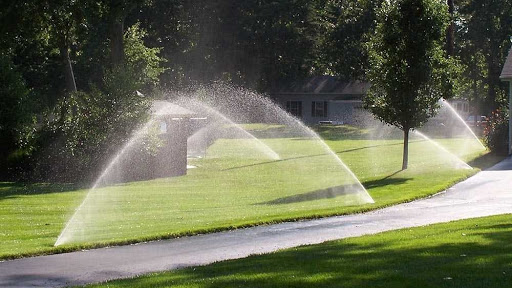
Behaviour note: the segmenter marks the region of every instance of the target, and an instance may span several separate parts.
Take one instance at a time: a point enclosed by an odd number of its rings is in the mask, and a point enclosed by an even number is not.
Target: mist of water
[[[471,135],[474,140],[477,141],[480,146],[484,151],[486,148],[471,128],[451,104],[447,101],[443,99],[444,100],[441,100],[442,105],[449,109],[449,110],[452,114],[458,121],[458,123],[462,124],[465,128],[467,132]]]
[[[448,161],[454,164],[455,168],[464,169],[472,169],[472,167],[470,166],[454,154],[452,153],[432,139],[417,130],[413,130],[413,133],[419,136],[425,140],[428,141],[437,148],[441,153],[447,157]]]
[[[231,215],[230,211],[245,207],[247,215],[276,215],[288,209],[292,211],[324,208],[346,205],[360,205],[375,202],[354,174],[345,164],[315,132],[264,96],[237,88],[226,86],[214,86],[187,95],[173,98],[172,102],[195,113],[198,119],[207,119],[205,123],[198,122],[197,126],[192,127],[187,141],[192,148],[204,146],[205,158],[189,159],[196,168],[185,176],[126,183],[125,173],[134,169],[148,169],[152,167],[134,165],[132,159],[137,156],[151,132],[159,122],[160,110],[140,129],[134,133],[132,137],[115,155],[95,182],[64,228],[55,245],[82,242],[115,241],[153,233],[171,233],[177,230],[211,227],[210,218],[221,218],[224,224],[240,220],[242,216]],[[197,202],[190,200],[197,196]],[[154,157],[152,161],[162,160]]]
[[[271,148],[266,144],[246,130],[239,124],[234,123],[232,120],[215,109],[200,101],[187,99],[187,101],[182,100],[180,104],[196,111],[199,113],[209,115],[209,119],[214,122],[202,128],[188,138],[188,144],[187,144],[191,151],[196,150],[201,150],[205,151],[208,143],[222,137],[226,138],[246,138],[252,140],[247,144],[253,146],[258,150],[266,157],[272,160],[279,160],[280,156]],[[227,128],[232,128],[226,133]]]

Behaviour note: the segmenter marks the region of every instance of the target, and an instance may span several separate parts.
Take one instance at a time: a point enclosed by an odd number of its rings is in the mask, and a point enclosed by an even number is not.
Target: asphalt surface
[[[490,169],[483,171],[443,192],[432,197],[363,214],[352,215],[250,228],[218,233],[176,239],[62,254],[27,258],[0,262],[0,287],[58,287],[100,282],[111,279],[131,277],[150,272],[169,270],[191,266],[203,265],[222,260],[241,258],[254,254],[269,253],[280,249],[369,234],[385,231],[484,216],[512,213],[512,159],[510,157]]]

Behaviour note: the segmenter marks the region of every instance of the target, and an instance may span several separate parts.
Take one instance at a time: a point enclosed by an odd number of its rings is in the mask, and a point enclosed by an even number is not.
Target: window
[[[286,111],[292,115],[296,117],[301,118],[302,116],[302,101],[287,101],[286,104]]]
[[[311,116],[314,117],[327,117],[327,101],[313,101],[312,104],[312,112]]]
[[[160,134],[164,134],[167,133],[167,123],[164,121],[160,121]]]

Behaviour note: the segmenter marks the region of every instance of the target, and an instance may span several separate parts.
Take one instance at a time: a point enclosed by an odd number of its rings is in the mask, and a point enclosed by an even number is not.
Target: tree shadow
[[[370,189],[390,185],[396,185],[405,183],[410,180],[412,180],[412,178],[391,178],[401,172],[403,170],[399,170],[383,178],[376,180],[365,181],[361,183],[366,189]]]
[[[509,157],[505,159],[493,166],[488,169],[485,170],[489,171],[503,171],[512,170],[512,157]]]
[[[294,195],[256,204],[257,205],[270,205],[287,204],[305,202],[317,200],[322,199],[327,199],[334,198],[347,195],[356,194],[362,191],[361,187],[357,184],[353,184],[351,185],[345,185],[327,188],[328,189],[322,189],[302,194]]]
[[[222,171],[226,171],[244,168],[252,167],[261,165],[265,165],[272,164],[280,162],[289,161],[308,158],[324,156],[330,155],[327,153],[322,153],[320,154],[304,155],[302,156],[292,157],[276,160],[274,160],[262,162],[250,164],[227,168],[222,170]],[[368,149],[379,147],[389,146],[402,145],[401,143],[389,143],[387,144],[383,144],[373,145],[348,149],[339,151],[332,151],[336,154],[340,154],[358,151]]]
[[[0,286],[5,287],[36,287],[42,285],[49,287],[67,286],[76,282],[78,282],[74,284],[84,284],[83,281],[77,280],[67,277],[58,276],[58,272],[54,275],[22,274],[12,274],[1,279],[0,280]]]
[[[491,168],[500,162],[504,160],[507,156],[502,155],[494,153],[490,152],[492,153],[487,153],[476,158],[468,162],[468,166],[469,165],[474,168],[477,168],[481,170],[485,170]],[[512,170],[512,161],[508,161],[510,165],[504,165],[503,167],[499,167],[499,166],[492,169],[493,170]]]
[[[59,193],[70,192],[74,191],[89,188],[85,184],[67,183],[30,183],[8,182],[0,182],[0,200],[22,196],[36,195],[43,194]]]
[[[359,185],[359,184],[352,184],[348,185],[343,185],[332,187],[325,189],[321,189],[310,192],[284,197],[269,201],[255,204],[258,205],[272,205],[287,204],[305,202],[317,200],[322,199],[330,199],[335,198],[341,196],[354,195],[363,191]],[[395,185],[404,183],[410,180],[410,178],[390,178],[395,175],[401,171],[398,171],[381,179],[377,180],[363,182],[362,185],[367,189],[385,186],[388,185]]]
[[[329,242],[317,245],[294,248],[267,255],[257,255],[242,259],[225,261],[206,266],[185,269],[176,273],[172,272],[137,278],[126,283],[116,282],[131,287],[150,284],[154,287],[172,287],[176,285],[195,285],[202,288],[225,287],[385,287],[466,287],[470,288],[483,287],[509,287],[512,282],[512,269],[509,252],[511,248],[512,228],[508,225],[489,232],[487,225],[414,230],[409,229],[401,230],[400,237],[389,237],[389,232],[366,237],[364,243],[356,238]],[[473,237],[485,238],[484,244]]]

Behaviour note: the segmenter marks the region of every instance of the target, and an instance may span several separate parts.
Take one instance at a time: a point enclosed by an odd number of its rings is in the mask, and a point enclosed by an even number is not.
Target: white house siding
[[[336,77],[324,75],[325,76],[315,76],[298,82],[285,84],[269,94],[285,110],[287,110],[287,101],[301,101],[301,114],[299,118],[307,124],[312,125],[317,124],[322,121],[332,121],[333,123],[356,124],[359,122],[359,114],[366,116],[364,111],[360,109],[362,97],[366,92],[370,85],[367,83],[358,81],[344,82],[339,81]],[[312,115],[312,103],[316,101],[326,103],[328,113],[320,115]],[[323,109],[318,109],[315,114],[323,111]],[[294,105],[294,108],[298,106]]]
[[[288,101],[298,101],[302,102],[302,114],[299,118],[305,123],[311,125],[319,124],[320,121],[331,121],[335,124],[348,124],[355,125],[362,124],[363,120],[370,114],[363,109],[361,100],[332,100],[335,95],[331,96],[327,95],[320,97],[308,95],[280,95],[275,100],[285,111],[287,102]],[[312,112],[312,101],[327,102],[327,117],[313,117]]]
[[[332,124],[347,124],[357,126],[363,126],[369,118],[373,119],[370,113],[362,108],[362,101],[358,100],[335,100],[329,102],[330,109],[329,112],[329,120],[334,122]]]

